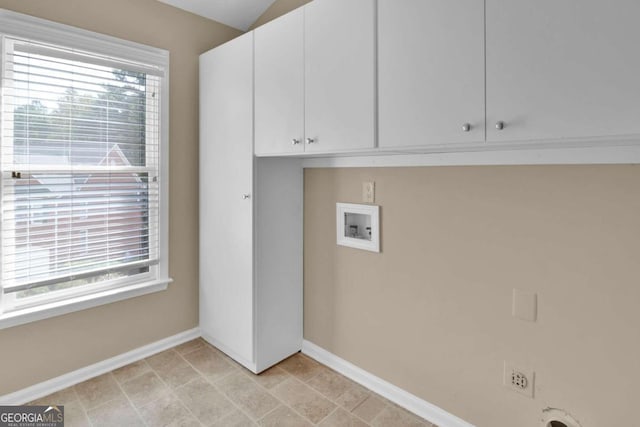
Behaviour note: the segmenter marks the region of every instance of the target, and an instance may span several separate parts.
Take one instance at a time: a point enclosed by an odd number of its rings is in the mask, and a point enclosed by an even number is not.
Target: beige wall
[[[197,326],[198,322],[198,201],[198,54],[238,35],[239,31],[151,0],[0,0],[0,7],[170,50],[171,55],[170,182],[170,274],[175,280],[167,291],[12,328],[0,330],[0,395],[5,394],[88,365]]]
[[[249,29],[252,30],[260,26],[305,4],[310,2],[312,0],[276,0],[254,23]]]
[[[640,168],[636,166],[524,166],[516,167],[464,167],[307,169],[305,175],[305,307],[305,338],[347,360],[481,427],[538,427],[542,409],[548,406],[567,409],[586,427],[638,426],[637,404],[640,379],[639,301],[640,229]],[[382,252],[378,254],[335,246],[335,202],[360,202],[362,181],[376,182],[376,203],[381,206]],[[531,366],[536,370],[536,397],[532,400],[501,387],[503,360]],[[525,322],[511,316],[511,297],[513,287],[539,293],[538,322]]]

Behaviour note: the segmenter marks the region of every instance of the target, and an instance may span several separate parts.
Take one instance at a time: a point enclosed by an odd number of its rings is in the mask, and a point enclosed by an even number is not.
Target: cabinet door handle
[[[498,121],[495,126],[497,130],[503,130],[505,126],[505,123],[502,121]]]
[[[297,145],[300,144],[301,140],[300,142],[300,139],[294,139],[296,138],[292,139],[292,143],[293,145]]]
[[[471,129],[471,125],[469,123],[465,123],[464,125],[463,123],[462,130],[465,132],[469,132]]]
[[[242,196],[243,200],[247,200],[250,199],[251,195],[249,194],[243,194]]]
[[[312,144],[316,143],[315,139],[309,138],[306,139],[307,144]]]

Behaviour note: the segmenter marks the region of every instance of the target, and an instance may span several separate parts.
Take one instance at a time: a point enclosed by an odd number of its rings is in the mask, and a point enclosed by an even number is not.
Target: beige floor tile
[[[209,347],[203,347],[203,348],[187,354],[184,357],[193,367],[203,375],[214,381],[236,371],[237,368],[226,360],[224,356],[217,351]]]
[[[342,395],[335,400],[336,403],[344,408],[350,412],[363,402],[371,393],[370,391],[363,387],[355,383],[351,382],[350,386],[347,389]]]
[[[279,363],[278,366],[301,380],[305,382],[311,379],[323,370],[327,369],[314,360],[307,357],[299,353],[298,353]]]
[[[187,419],[192,418],[189,411],[184,406],[180,400],[175,396],[171,394],[154,401],[140,408],[139,412],[143,420],[147,425],[155,427],[167,427]]]
[[[202,424],[194,418],[185,418],[187,419],[182,419],[169,425],[169,427],[202,427]]]
[[[112,372],[116,380],[120,383],[122,383],[134,378],[150,370],[149,365],[143,360],[141,360],[125,366],[121,368],[117,369]]]
[[[160,365],[156,368],[154,370],[162,380],[166,382],[171,388],[175,388],[185,384],[201,375],[188,363],[188,362],[181,357],[177,357],[172,359],[166,363]]]
[[[84,409],[78,400],[63,404],[64,408],[65,427],[89,427],[90,423],[88,418]]]
[[[170,364],[180,363],[178,362],[184,359],[173,349],[170,349],[154,355],[146,359],[145,360],[149,366],[155,370]]]
[[[218,422],[213,425],[213,427],[254,427],[258,425],[253,421],[245,414],[241,410],[236,410],[230,414],[226,416]]]
[[[93,427],[142,427],[145,425],[127,399],[123,396],[88,411],[87,414]]]
[[[325,369],[306,383],[325,396],[334,401],[344,394],[351,387],[353,383],[343,376],[329,369]]]
[[[294,378],[290,378],[273,389],[274,395],[281,399],[285,403],[313,423],[316,424],[322,420],[334,410],[336,405],[305,384]]]
[[[28,405],[43,405],[41,406],[56,405],[63,406],[64,410],[65,426],[70,427],[89,427],[90,425],[88,418],[84,409],[81,404],[78,396],[73,387],[69,387],[32,402]]]
[[[295,355],[259,375],[251,373],[203,340],[197,339],[53,394],[31,402],[38,405],[57,404],[65,406],[65,423],[67,427],[135,426],[162,427],[246,427],[258,425],[272,427],[302,427],[316,425],[323,427],[437,427],[379,396],[302,354]]]
[[[198,418],[198,420],[206,425],[211,425],[219,421],[236,409],[232,403],[212,385],[202,378],[197,378],[185,385],[177,388],[175,392],[188,409]]]
[[[94,378],[76,385],[75,390],[82,404],[86,410],[92,409],[109,401],[124,396],[112,375],[109,373]]]
[[[359,405],[351,412],[356,415],[365,421],[370,423],[371,421],[387,407],[386,401],[381,398],[373,394],[368,397]]]
[[[432,424],[429,423],[413,414],[405,410],[394,405],[388,405],[371,423],[372,426],[379,427],[432,427]]]
[[[188,353],[199,349],[205,346],[205,341],[200,338],[198,338],[175,347],[175,351],[179,354],[183,355]]]
[[[321,427],[366,427],[369,425],[342,408],[339,408],[331,414],[324,420],[318,425]]]
[[[69,387],[29,403],[29,405],[65,405],[69,403],[74,402],[79,400],[79,398],[75,391],[73,387]]]
[[[135,406],[139,408],[153,401],[161,398],[169,394],[170,390],[162,381],[155,372],[150,371],[122,384],[121,387]]]
[[[275,366],[257,375],[245,369],[241,371],[252,378],[265,388],[271,389],[282,382],[291,377],[291,376],[288,372],[277,366]]]
[[[207,340],[203,340],[205,347],[213,351],[219,355],[222,358],[233,365],[238,367],[238,368],[242,365],[240,365],[226,354],[222,351],[206,341]]]
[[[264,427],[312,427],[312,424],[311,424],[299,415],[290,409],[284,406],[280,406],[260,420],[258,424]]]
[[[263,388],[241,372],[238,371],[216,382],[215,385],[231,400],[255,420],[260,419],[279,405],[278,400]]]

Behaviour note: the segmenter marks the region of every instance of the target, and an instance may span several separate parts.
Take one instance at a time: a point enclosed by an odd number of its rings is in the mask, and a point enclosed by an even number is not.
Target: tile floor
[[[432,425],[309,358],[301,354],[297,354],[261,374],[256,376],[201,339],[197,339],[38,400],[32,404],[62,404],[65,408],[66,427],[86,426],[101,427],[169,426],[176,427],[206,426],[227,427],[262,426],[274,427],[323,426],[432,427]]]

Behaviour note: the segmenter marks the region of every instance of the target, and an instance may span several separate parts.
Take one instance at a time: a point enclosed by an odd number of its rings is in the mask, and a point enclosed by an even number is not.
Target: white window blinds
[[[5,36],[3,40],[0,164],[2,174],[1,197],[1,286],[4,294],[17,300],[69,288],[98,286],[135,276],[151,276],[159,258],[160,104],[163,71],[161,67]]]

